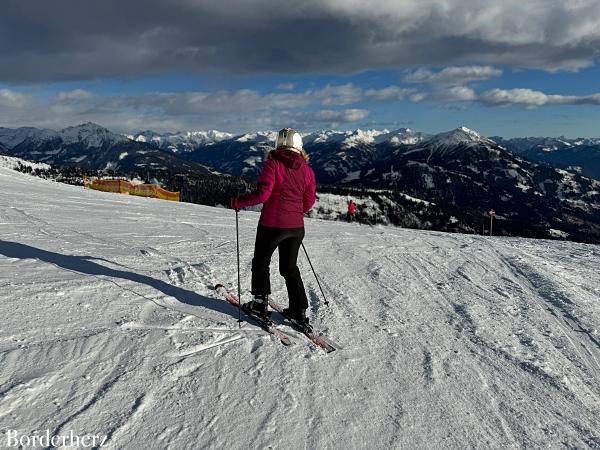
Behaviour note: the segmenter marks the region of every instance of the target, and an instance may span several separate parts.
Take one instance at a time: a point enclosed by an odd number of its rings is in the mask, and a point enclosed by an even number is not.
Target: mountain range
[[[582,239],[589,234],[600,237],[600,183],[582,174],[580,170],[566,170],[530,160],[466,127],[461,127],[448,132],[430,135],[409,129],[374,131],[357,130],[350,132],[323,131],[304,136],[304,145],[320,183],[340,184],[401,191],[409,195],[435,203],[460,208],[471,223],[481,223],[481,216],[491,208],[498,211],[499,219],[507,224],[507,232],[523,233],[518,230],[530,229],[532,234],[568,234]],[[272,148],[273,133],[252,133],[214,143],[188,154],[189,158],[221,171],[241,175],[257,175],[266,150]]]
[[[522,138],[504,139],[500,137],[493,137],[492,139],[504,147],[529,159],[536,161],[545,162],[552,165],[564,168],[575,168],[585,175],[593,178],[600,179],[600,138],[590,139],[579,138],[577,139],[568,139],[563,137],[555,138]]]
[[[499,226],[505,234],[538,235],[546,236],[561,235],[580,240],[600,241],[600,183],[589,176],[599,162],[600,140],[587,139],[569,140],[562,138],[529,138],[517,139],[487,138],[465,127],[433,135],[406,128],[392,131],[366,130],[343,131],[325,130],[302,136],[318,180],[321,184],[344,185],[374,189],[390,189],[449,208],[457,208],[470,224],[474,232],[480,225],[486,212],[493,207],[498,212]],[[60,165],[70,164],[92,169],[139,170],[161,168],[172,173],[222,173],[255,177],[259,172],[268,150],[272,149],[275,132],[265,131],[237,135],[216,131],[168,133],[138,132],[128,136],[116,134],[98,125],[88,123],[58,131],[30,128],[0,129],[0,151],[9,155]],[[564,155],[564,168],[555,167],[534,156],[538,155]],[[585,167],[575,167],[569,155],[579,156],[578,161],[589,161]]]
[[[188,173],[210,173],[207,168],[188,160],[181,158],[169,151],[164,151],[149,143],[132,140],[123,135],[114,133],[96,124],[89,122],[78,126],[68,127],[59,131],[26,127],[13,129],[0,127],[0,152],[11,156],[63,166],[72,165],[91,170],[100,170],[143,171],[149,169]]]

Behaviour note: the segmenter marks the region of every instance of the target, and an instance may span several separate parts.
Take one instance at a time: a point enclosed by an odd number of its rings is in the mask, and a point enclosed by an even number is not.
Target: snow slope
[[[34,169],[46,170],[51,168],[51,166],[47,164],[43,163],[29,161],[19,158],[2,155],[0,155],[0,167],[11,169],[16,169],[20,165]]]
[[[302,336],[294,335],[295,345],[287,347],[248,323],[238,329],[237,312],[222,300],[213,299],[209,286],[218,281],[235,285],[235,223],[233,211],[87,190],[31,177],[0,166],[0,321],[0,447],[4,446],[6,429],[17,429],[23,434],[103,434],[109,438],[105,448],[143,449],[244,448],[600,448],[600,247],[564,242],[499,239],[309,220],[305,243],[332,304],[327,308],[320,305],[318,289],[303,256],[300,265],[310,297],[312,321],[344,348],[328,355],[310,346]],[[247,292],[257,212],[240,212],[242,285]],[[274,257],[273,296],[283,302],[286,289],[276,270]]]

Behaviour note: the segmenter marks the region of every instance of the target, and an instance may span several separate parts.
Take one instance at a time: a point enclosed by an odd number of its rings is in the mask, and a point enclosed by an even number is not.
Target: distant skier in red
[[[356,207],[356,203],[352,200],[351,199],[348,203],[348,210],[347,217],[349,222],[353,222],[355,219]]]
[[[252,268],[251,291],[255,299],[246,306],[262,317],[267,317],[268,297],[271,292],[270,279],[270,262],[275,249],[279,248],[279,272],[285,279],[289,300],[289,307],[283,312],[298,322],[307,324],[306,310],[308,306],[307,296],[297,264],[298,253],[305,233],[304,224],[304,216],[314,205],[316,198],[316,184],[314,172],[307,163],[308,157],[303,148],[301,134],[290,128],[285,128],[278,132],[276,140],[276,149],[270,152],[257,181],[257,191],[231,198],[231,207],[235,210],[262,203],[263,206],[257,230]]]

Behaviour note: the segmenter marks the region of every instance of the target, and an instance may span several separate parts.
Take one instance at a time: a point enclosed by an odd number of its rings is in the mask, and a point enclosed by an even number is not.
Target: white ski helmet
[[[297,131],[291,128],[284,128],[278,132],[275,144],[275,148],[278,149],[284,147],[293,149],[297,151],[302,151],[303,149],[302,137]]]

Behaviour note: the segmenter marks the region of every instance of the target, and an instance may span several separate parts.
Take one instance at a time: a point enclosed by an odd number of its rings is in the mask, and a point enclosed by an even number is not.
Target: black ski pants
[[[271,293],[270,278],[270,266],[271,258],[276,248],[279,248],[279,272],[284,277],[288,293],[289,307],[293,309],[308,309],[308,303],[302,279],[297,264],[297,259],[299,251],[305,232],[304,228],[274,228],[258,225],[255,244],[254,255],[252,262],[252,276],[251,291],[253,295],[265,295]]]

